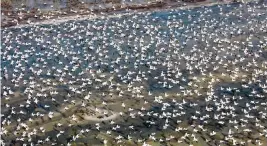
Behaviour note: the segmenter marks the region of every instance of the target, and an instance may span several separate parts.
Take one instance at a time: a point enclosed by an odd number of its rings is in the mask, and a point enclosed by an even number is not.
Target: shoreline
[[[167,5],[166,3],[162,5],[154,6],[149,5],[147,6],[134,7],[134,9],[121,8],[120,10],[115,10],[108,12],[104,12],[92,13],[91,14],[87,13],[84,14],[82,13],[74,15],[72,14],[67,14],[67,16],[63,16],[57,15],[53,18],[46,19],[42,20],[38,20],[35,22],[28,23],[23,22],[20,24],[8,26],[1,26],[2,29],[9,28],[17,28],[33,26],[40,25],[44,25],[49,24],[58,25],[65,22],[75,20],[79,21],[82,20],[88,20],[86,19],[92,20],[97,19],[114,18],[124,16],[131,14],[137,14],[147,12],[154,12],[172,10],[178,10],[191,9],[199,7],[203,7],[207,6],[208,7],[216,5],[230,4],[234,2],[230,1],[225,1],[217,2],[203,1],[205,2],[201,2],[191,3],[187,5],[183,6],[176,6],[180,4],[178,3],[177,3],[173,5]],[[110,14],[111,12],[115,13],[115,14]],[[116,13],[120,13],[121,12],[121,14],[117,14]],[[122,11],[126,11],[127,12],[122,12]],[[105,11],[105,9],[101,10]],[[237,2],[240,3],[242,2]]]

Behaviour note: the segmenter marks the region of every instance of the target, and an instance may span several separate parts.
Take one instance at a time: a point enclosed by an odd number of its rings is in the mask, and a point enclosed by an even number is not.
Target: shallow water
[[[181,93],[186,91],[180,87],[190,90],[189,82],[206,85],[206,82],[195,83],[192,77],[202,77],[209,80],[209,76],[202,76],[199,69],[195,68],[190,72],[186,64],[197,65],[200,61],[205,69],[204,73],[209,74],[216,65],[221,66],[214,74],[219,76],[222,72],[227,72],[216,60],[214,64],[210,63],[215,60],[216,56],[225,56],[225,61],[235,59],[237,54],[245,57],[244,61],[236,63],[233,68],[255,60],[260,65],[267,59],[261,54],[258,58],[246,57],[243,51],[244,45],[232,50],[228,49],[229,53],[216,51],[211,47],[198,45],[205,41],[209,42],[216,47],[220,46],[213,42],[215,38],[224,39],[230,39],[235,36],[240,36],[237,28],[244,29],[240,25],[247,26],[245,19],[238,20],[236,15],[227,17],[225,14],[235,11],[240,12],[239,4],[232,5],[216,5],[211,7],[197,8],[186,10],[168,10],[127,15],[119,18],[113,18],[73,21],[64,22],[58,25],[43,25],[18,28],[6,28],[2,29],[1,61],[1,71],[7,78],[1,83],[15,91],[21,90],[20,98],[24,100],[9,103],[17,107],[20,103],[25,103],[28,96],[25,92],[26,87],[32,86],[34,97],[38,93],[42,94],[47,93],[50,98],[40,98],[40,104],[35,107],[25,108],[29,114],[23,116],[22,121],[27,121],[30,114],[42,109],[44,103],[52,106],[47,110],[42,110],[45,114],[49,111],[58,111],[69,93],[72,99],[80,101],[91,91],[93,96],[90,100],[90,106],[100,106],[104,99],[108,105],[104,107],[116,112],[122,111],[126,114],[116,121],[122,128],[113,132],[111,137],[122,135],[126,140],[128,135],[132,135],[135,142],[140,138],[148,140],[149,134],[156,132],[158,138],[163,138],[175,131],[176,126],[183,126],[187,127],[192,124],[203,124],[205,120],[192,120],[192,116],[198,110],[211,117],[206,125],[209,132],[213,130],[220,131],[228,128],[228,123],[222,126],[213,118],[215,114],[219,114],[217,103],[226,97],[236,93],[238,89],[245,93],[235,94],[239,96],[251,95],[254,90],[261,95],[266,95],[257,83],[252,83],[237,81],[229,81],[230,77],[223,77],[225,81],[213,83],[215,93],[218,97],[208,102],[204,102],[206,89],[203,89],[203,96],[185,96],[177,97],[171,94]],[[106,122],[102,122],[101,130],[96,130],[95,123],[89,122],[84,124],[78,124],[71,127],[64,127],[60,129],[69,132],[62,139],[51,138],[55,141],[65,144],[74,132],[90,126],[91,132],[82,138],[78,139],[77,142],[92,140],[96,144],[100,144],[102,140],[94,138],[100,133],[104,133],[114,126]],[[240,103],[237,107],[232,100],[228,105],[236,108],[239,114],[237,120],[241,119],[244,115],[240,109],[245,107],[247,102],[252,99],[256,102],[262,103],[266,102],[266,98],[260,98],[253,96],[234,101]],[[128,110],[120,107],[122,100],[137,112],[144,114],[151,113],[157,113],[164,116],[142,116],[138,115],[134,118],[130,117]],[[261,21],[266,17],[266,10],[263,15],[257,16],[247,13],[246,18]],[[145,86],[140,92],[127,92],[129,82],[135,87]],[[154,102],[154,96],[163,96],[169,94],[169,98],[164,99],[165,105]],[[51,130],[33,140],[42,139],[47,135],[56,134],[57,130]],[[251,74],[258,68],[253,66],[246,70],[239,71],[245,74]],[[183,104],[184,111],[188,113],[173,117],[169,115],[181,114],[182,99],[186,99],[187,103]],[[262,48],[247,47],[252,52],[262,51],[263,55],[267,51]],[[252,113],[256,115],[257,112],[263,111],[264,105],[260,105],[258,109],[253,109]],[[122,98],[118,97],[116,88],[126,92]],[[266,81],[265,75],[254,77],[261,82]],[[252,32],[244,30],[244,34],[257,34],[262,32],[256,30]],[[114,85],[100,85],[109,78]],[[205,106],[213,107],[215,112],[205,112]],[[21,85],[17,87],[10,81],[13,77]],[[81,86],[84,79],[89,79],[90,85]],[[144,100],[149,101],[145,110],[140,110],[143,105]],[[170,128],[163,128],[167,118],[170,122]],[[38,88],[53,87],[53,89],[41,92]],[[59,75],[66,73],[63,79],[66,83],[59,81]],[[198,53],[191,52],[194,45],[198,46]],[[223,8],[224,15],[217,14],[220,8]],[[206,33],[201,33],[203,26],[211,26],[206,28]],[[68,116],[62,116],[62,121],[69,121]],[[16,115],[12,119],[14,123],[21,115]],[[131,124],[137,127],[133,130],[128,130]],[[182,120],[181,125],[175,125],[177,120]],[[187,56],[196,56],[189,62]],[[234,89],[227,91],[221,89],[226,87]],[[81,94],[75,93],[74,88],[82,92]],[[51,98],[57,99],[57,103],[51,102]],[[209,33],[215,33],[217,36],[210,37]],[[153,92],[153,96],[148,96],[148,91]],[[244,89],[241,85],[247,85],[249,89]],[[96,77],[92,77],[97,70],[102,73],[96,73]],[[203,35],[195,36],[194,31]],[[180,83],[174,83],[171,79],[175,79]],[[134,97],[144,95],[144,99]],[[48,124],[47,129],[53,129],[52,126]],[[176,76],[179,70],[182,76]],[[104,73],[107,77],[98,77]],[[9,111],[5,113],[5,118],[9,115]],[[232,119],[231,115],[227,115],[227,119]],[[263,126],[267,123],[261,119]],[[23,74],[22,78],[14,77]],[[50,85],[45,81],[52,80]],[[51,94],[56,90],[59,94]],[[195,38],[202,40],[200,41],[192,40]],[[178,103],[173,102],[172,99],[176,99]],[[230,44],[223,44],[225,48]],[[161,76],[161,74],[168,74],[168,76]],[[156,123],[150,125],[148,121]],[[175,133],[179,135],[186,132]],[[248,124],[253,125],[253,120]],[[208,12],[203,10],[210,8]],[[263,40],[261,36],[257,40]],[[114,92],[112,96],[107,95]],[[24,81],[28,82],[23,86]],[[255,40],[255,44],[260,42]],[[37,83],[41,87],[36,87]],[[73,69],[74,65],[78,68]],[[223,19],[225,23],[221,23]],[[141,79],[140,83],[137,79]]]
[[[67,1],[69,0],[12,0],[12,5],[14,8],[15,9],[26,8],[26,10],[30,10],[34,8],[37,8],[44,11],[54,10],[58,10],[62,8],[66,8],[67,6]]]

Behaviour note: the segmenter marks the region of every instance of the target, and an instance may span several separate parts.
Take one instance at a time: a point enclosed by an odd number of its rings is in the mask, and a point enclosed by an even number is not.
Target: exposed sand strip
[[[45,20],[37,22],[34,22],[30,24],[19,24],[15,26],[7,27],[10,28],[16,28],[27,27],[32,26],[49,24],[58,25],[65,22],[73,20],[78,20],[76,21],[85,20],[103,19],[110,18],[116,18],[133,14],[140,14],[145,12],[149,13],[150,11],[144,10],[140,10],[137,12],[133,11],[120,14],[107,14],[103,15],[99,14],[89,15],[81,15],[77,14],[76,16],[69,16]],[[166,7],[159,9],[160,8],[155,9],[151,9],[154,11],[151,11],[151,12],[164,11],[172,9],[178,10],[181,9],[189,9],[204,6],[211,6],[221,4],[227,4],[230,2],[214,2],[210,3],[204,3],[194,4],[186,6],[177,7],[173,8]]]

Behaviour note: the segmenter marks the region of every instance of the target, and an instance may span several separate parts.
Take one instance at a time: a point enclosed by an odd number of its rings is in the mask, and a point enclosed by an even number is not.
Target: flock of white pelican
[[[69,21],[58,24],[47,24],[5,28],[1,30],[1,91],[1,145],[57,145],[119,145],[126,146],[143,145],[204,146],[249,145],[262,146],[267,145],[267,21],[267,6],[265,2],[259,4],[253,2],[248,4],[237,3],[185,9],[160,10],[152,12],[140,12],[130,13],[113,17]]]

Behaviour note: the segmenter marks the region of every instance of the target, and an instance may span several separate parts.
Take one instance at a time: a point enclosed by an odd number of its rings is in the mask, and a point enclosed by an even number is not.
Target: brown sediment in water
[[[1,0],[1,4],[0,2],[1,8],[10,9],[12,8],[12,4],[11,0]]]

